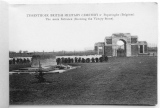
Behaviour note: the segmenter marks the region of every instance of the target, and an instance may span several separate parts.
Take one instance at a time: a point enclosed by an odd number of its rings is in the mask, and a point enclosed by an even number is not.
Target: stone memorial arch
[[[114,33],[116,34],[112,34],[112,36],[109,36],[105,37],[104,42],[99,42],[95,44],[95,49],[97,52],[97,54],[102,54],[108,56],[116,56],[116,57],[120,55],[123,56],[129,57],[130,56],[137,56],[141,54],[147,54],[147,42],[145,41],[138,41],[138,36],[131,36],[131,34],[129,33]],[[123,41],[124,45],[124,49],[120,51],[118,46],[117,43],[119,40]],[[99,50],[99,49],[103,49],[104,50]]]

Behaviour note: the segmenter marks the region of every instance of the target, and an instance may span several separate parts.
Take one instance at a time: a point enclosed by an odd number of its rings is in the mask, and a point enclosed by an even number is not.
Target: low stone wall
[[[9,71],[16,70],[22,68],[31,67],[31,63],[26,63],[22,64],[10,64],[9,67]]]

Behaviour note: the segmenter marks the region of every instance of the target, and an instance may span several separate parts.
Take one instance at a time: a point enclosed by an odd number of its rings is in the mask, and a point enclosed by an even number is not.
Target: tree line
[[[107,56],[105,57],[101,57],[97,58],[99,57],[93,58],[95,57],[89,58],[85,58],[87,59],[79,57],[78,59],[78,57],[72,58],[68,57],[68,58],[61,57],[63,58],[58,58],[56,59],[57,65],[59,65],[63,63],[94,63],[103,62],[107,62],[108,61],[108,57]]]

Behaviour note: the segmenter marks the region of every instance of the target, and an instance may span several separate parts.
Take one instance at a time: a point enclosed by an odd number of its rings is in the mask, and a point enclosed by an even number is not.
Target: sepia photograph
[[[9,71],[9,105],[120,105],[153,106],[157,105],[157,66],[158,30],[158,4],[155,2],[143,2],[133,3],[95,3],[89,4],[85,3],[77,4],[10,4],[8,9],[9,13]]]

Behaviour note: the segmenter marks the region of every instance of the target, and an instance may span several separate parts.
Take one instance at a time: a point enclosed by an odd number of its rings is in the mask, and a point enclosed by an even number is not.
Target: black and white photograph
[[[153,106],[157,105],[157,67],[158,31],[158,4],[155,2],[147,2],[131,3],[95,3],[89,4],[85,3],[73,4],[10,4],[8,10],[9,20],[9,55],[8,59],[9,67],[9,105],[89,105],[120,105]]]

